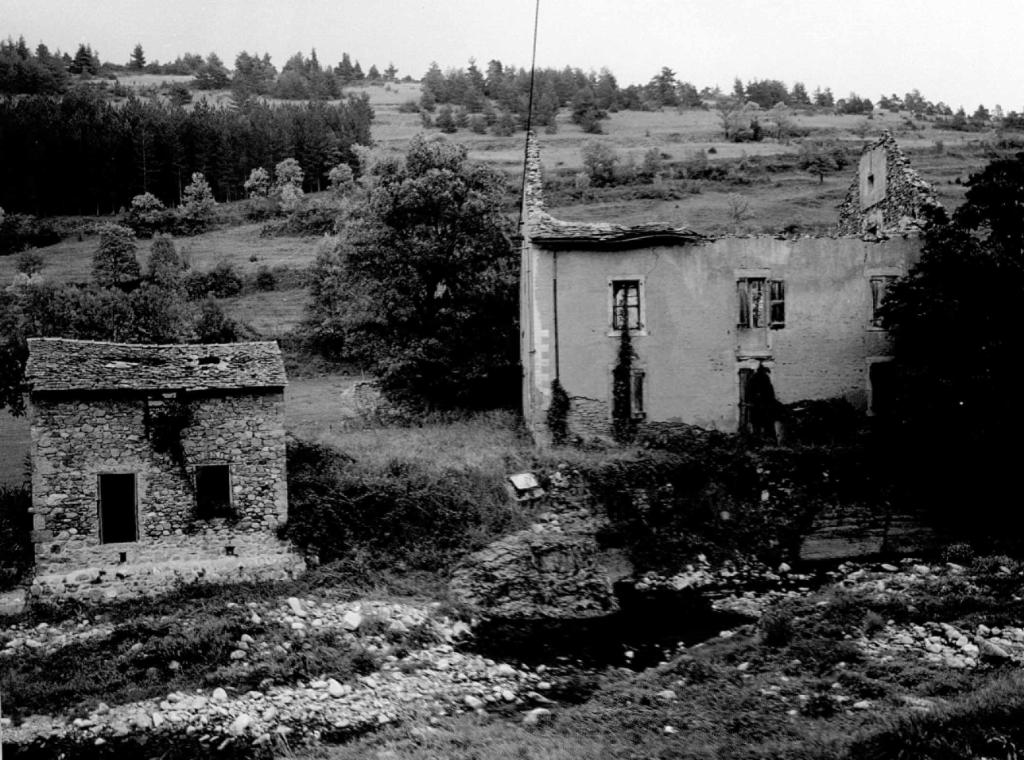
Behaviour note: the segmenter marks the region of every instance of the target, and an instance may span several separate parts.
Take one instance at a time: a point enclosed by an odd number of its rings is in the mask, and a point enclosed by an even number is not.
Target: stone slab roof
[[[276,342],[258,342],[223,344],[126,344],[54,338],[32,338],[28,340],[29,355],[25,376],[30,392],[137,390],[141,391],[231,389],[284,387],[287,383],[281,352]]]

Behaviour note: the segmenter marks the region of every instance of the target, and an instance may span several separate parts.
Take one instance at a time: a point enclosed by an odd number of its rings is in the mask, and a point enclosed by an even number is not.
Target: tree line
[[[240,108],[216,108],[200,102],[190,109],[133,98],[115,105],[91,89],[78,87],[59,98],[32,96],[0,100],[0,133],[3,137],[4,161],[0,163],[0,205],[8,210],[46,215],[113,213],[128,205],[134,196],[148,191],[167,204],[177,204],[193,172],[202,172],[219,200],[246,198],[244,184],[254,166],[272,166],[287,157],[296,158],[306,169],[305,190],[317,190],[326,185],[328,172],[340,163],[355,163],[352,144],[370,144],[370,125],[373,115],[367,95],[351,95],[337,105],[317,102],[271,106],[253,100]]]

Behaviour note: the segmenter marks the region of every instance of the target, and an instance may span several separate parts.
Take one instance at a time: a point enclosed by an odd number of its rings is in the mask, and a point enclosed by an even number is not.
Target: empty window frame
[[[872,302],[870,323],[874,327],[883,327],[880,311],[884,303],[890,288],[897,278],[889,275],[883,275],[881,276],[873,276],[869,279],[871,291],[871,296]]]
[[[785,281],[762,278],[739,278],[737,282],[739,308],[737,325],[741,328],[759,328],[770,327],[776,330],[785,326]]]
[[[228,465],[201,465],[195,467],[195,492],[197,515],[203,519],[232,516],[233,512],[231,500],[231,484],[230,469]]]
[[[621,331],[625,325],[632,331],[638,331],[643,329],[642,296],[641,280],[637,279],[611,280],[612,311],[611,318],[612,330]]]

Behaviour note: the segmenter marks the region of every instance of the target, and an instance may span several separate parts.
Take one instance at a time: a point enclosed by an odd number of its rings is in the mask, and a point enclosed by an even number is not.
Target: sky
[[[788,85],[801,80],[811,92],[816,86],[831,87],[837,98],[853,92],[875,100],[879,95],[919,89],[927,99],[973,110],[979,103],[1024,112],[1024,0],[612,0],[540,0],[537,65],[613,71],[621,86],[646,82],[666,65],[683,81],[731,90],[733,79],[780,79]],[[530,64],[535,0],[0,0],[0,37],[23,35],[33,48],[38,42],[73,53],[81,41],[90,44],[104,60],[126,63],[135,44],[141,42],[148,60],[168,61],[185,52],[216,52],[230,68],[238,51],[269,53],[278,69],[294,52],[315,50],[321,63],[336,63],[345,51],[366,70],[374,63],[381,71],[392,62],[402,75],[419,78],[434,60],[444,69],[464,66],[474,57],[482,71],[491,58],[522,68]]]

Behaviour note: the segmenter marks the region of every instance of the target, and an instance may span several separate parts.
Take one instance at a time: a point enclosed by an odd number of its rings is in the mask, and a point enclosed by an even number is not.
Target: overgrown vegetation
[[[31,491],[28,485],[13,486],[9,485],[0,485],[0,591],[14,587],[22,578],[33,562],[33,548],[30,537],[31,527],[31,517],[28,510],[31,505]]]
[[[701,553],[717,559],[755,556],[770,563],[795,560],[814,519],[826,505],[835,504],[866,515],[865,520],[883,519],[890,506],[893,469],[885,465],[883,454],[872,449],[877,443],[869,439],[817,444],[796,442],[786,446],[766,445],[733,436],[677,425],[652,425],[639,435],[645,450],[586,468],[583,474],[612,524],[603,541],[626,549],[638,568],[674,572]]]
[[[292,439],[288,447],[289,521],[282,533],[323,563],[342,562],[366,569],[443,570],[468,553],[509,532],[525,525],[523,512],[510,502],[499,478],[475,468],[435,468],[414,461],[394,459],[378,464],[367,464],[326,445]]]
[[[971,177],[965,202],[948,221],[942,213],[932,220],[919,263],[888,291],[883,308],[883,322],[894,338],[897,374],[893,405],[894,434],[899,435],[905,449],[919,452],[913,461],[914,475],[934,511],[971,536],[1017,543],[1022,523],[1018,510],[1007,509],[1006,495],[1015,491],[1016,441],[1024,424],[1022,409],[1007,401],[1017,389],[1015,317],[1017,304],[1024,298],[1024,225],[1020,211],[1024,198],[1024,152],[1013,158],[992,161],[985,170]],[[962,506],[971,503],[973,519],[965,523],[961,517]]]

